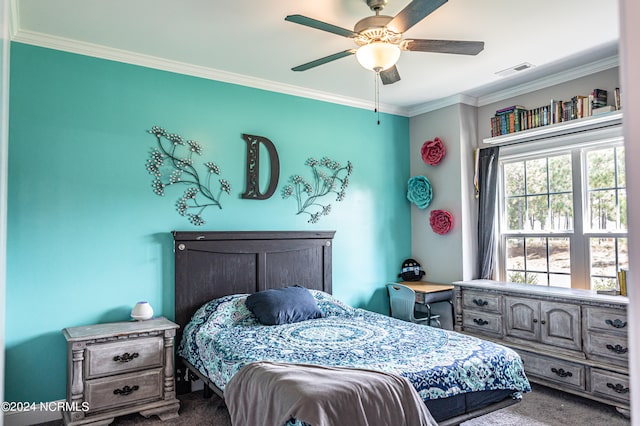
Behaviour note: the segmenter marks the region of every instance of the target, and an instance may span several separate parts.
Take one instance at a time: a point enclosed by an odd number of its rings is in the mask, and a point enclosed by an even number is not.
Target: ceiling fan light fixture
[[[365,68],[378,73],[387,69],[395,65],[399,59],[401,51],[398,45],[380,41],[375,41],[359,47],[356,52],[356,57],[359,63]]]

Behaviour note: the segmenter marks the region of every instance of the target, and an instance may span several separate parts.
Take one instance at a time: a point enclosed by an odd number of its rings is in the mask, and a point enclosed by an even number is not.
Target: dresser
[[[139,413],[146,417],[157,415],[163,420],[178,417],[179,402],[176,398],[174,374],[174,339],[178,325],[164,318],[157,318],[144,321],[109,323],[77,327],[65,328],[63,333],[67,341],[67,406],[72,409],[63,413],[64,422],[68,425],[98,425],[111,423],[115,417],[132,413]]]
[[[625,416],[629,416],[630,399],[629,395],[627,297],[599,295],[592,291],[498,282],[486,280],[454,282],[455,330],[470,334],[508,346],[516,350],[522,358],[527,376],[531,381],[612,405]]]

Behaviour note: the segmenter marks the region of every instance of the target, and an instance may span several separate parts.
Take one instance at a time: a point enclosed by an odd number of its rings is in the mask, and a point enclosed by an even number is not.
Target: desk
[[[416,294],[416,304],[422,305],[426,307],[428,316],[432,316],[432,309],[431,304],[442,302],[448,302],[450,307],[446,315],[447,319],[446,323],[448,328],[453,329],[453,293],[454,285],[439,284],[420,281],[406,282],[407,281],[398,283],[413,289]]]

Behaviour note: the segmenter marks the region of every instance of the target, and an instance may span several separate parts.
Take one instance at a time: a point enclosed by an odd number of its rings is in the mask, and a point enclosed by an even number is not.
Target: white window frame
[[[594,237],[613,238],[628,238],[628,231],[585,232],[584,216],[588,208],[588,200],[583,197],[586,192],[587,183],[585,151],[594,148],[603,147],[624,146],[621,124],[617,123],[615,125],[583,131],[573,131],[567,134],[531,141],[517,142],[510,145],[501,146],[499,159],[498,196],[497,257],[498,280],[508,281],[506,269],[506,238],[511,237],[568,237],[570,242],[571,276],[571,289],[591,289],[590,252],[589,240]],[[506,226],[505,208],[504,163],[516,161],[531,160],[571,152],[572,166],[573,206],[574,218],[572,231],[511,231],[505,232]]]

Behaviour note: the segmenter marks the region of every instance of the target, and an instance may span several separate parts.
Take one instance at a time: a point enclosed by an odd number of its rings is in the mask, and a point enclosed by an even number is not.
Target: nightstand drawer
[[[611,309],[596,307],[584,307],[586,326],[587,330],[601,331],[616,334],[627,335],[628,325],[628,321],[626,311],[621,309]]]
[[[146,337],[139,339],[92,345],[88,346],[85,352],[86,362],[86,378],[89,379],[102,376],[115,374],[147,368],[155,367],[163,365],[163,337]]]
[[[462,297],[463,306],[470,309],[479,310],[497,313],[501,311],[501,297],[498,295],[482,292],[464,291]]]
[[[630,399],[629,394],[629,380],[628,376],[623,375],[604,370],[596,369],[592,369],[591,374],[591,389],[592,393],[614,399],[629,403]]]
[[[502,334],[502,316],[495,314],[485,312],[469,311],[463,311],[463,323],[465,330],[473,331],[486,332],[497,334]]]
[[[518,351],[524,363],[526,373],[541,378],[555,382],[562,383],[563,385],[582,390],[585,390],[585,370],[584,366],[577,364],[522,351]]]
[[[124,374],[112,377],[108,377],[90,380],[85,383],[86,387],[85,400],[89,405],[90,412],[93,412],[108,408],[124,406],[145,400],[161,399],[162,395],[162,368],[140,372]]]

